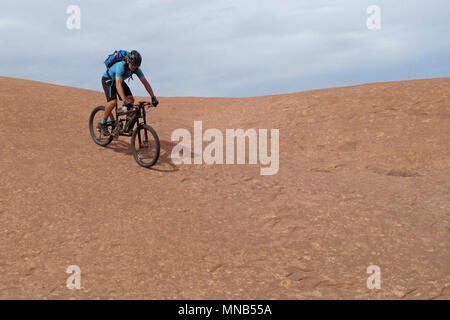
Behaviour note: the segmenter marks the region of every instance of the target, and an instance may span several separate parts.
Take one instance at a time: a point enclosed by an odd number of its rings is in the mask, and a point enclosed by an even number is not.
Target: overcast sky
[[[450,72],[450,0],[272,0],[141,0],[137,1],[99,0],[35,0],[2,1],[0,16],[0,75],[29,79],[101,91],[101,77],[105,69],[103,62],[107,55],[116,49],[139,50],[143,57],[142,69],[150,82],[157,96],[243,97],[285,93],[373,82],[440,77],[448,77]],[[366,8],[376,4],[381,10],[381,30],[369,30],[366,23],[369,15]],[[78,5],[81,11],[81,29],[68,30],[66,22],[70,15],[66,11],[70,5]],[[135,95],[147,95],[136,76],[130,86]]]

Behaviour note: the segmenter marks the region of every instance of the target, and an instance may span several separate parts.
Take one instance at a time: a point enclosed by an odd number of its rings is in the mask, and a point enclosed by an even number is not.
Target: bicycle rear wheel
[[[89,128],[91,136],[95,143],[101,146],[105,146],[112,142],[113,136],[104,136],[101,131],[97,127],[98,123],[102,120],[104,114],[105,108],[104,106],[97,106],[92,112],[89,119]],[[111,112],[109,119],[110,119],[110,124],[108,127],[109,131],[111,132],[114,125],[114,117]]]
[[[137,163],[142,166],[147,168],[153,166],[157,161],[159,157],[160,151],[160,142],[158,136],[156,132],[151,126],[142,124],[137,126],[132,135],[131,140],[131,146],[133,155]]]

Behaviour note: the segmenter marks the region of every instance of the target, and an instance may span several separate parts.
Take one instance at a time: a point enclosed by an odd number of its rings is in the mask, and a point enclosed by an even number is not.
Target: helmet
[[[132,50],[127,57],[127,60],[133,65],[137,67],[141,66],[142,58],[138,51],[134,50]]]

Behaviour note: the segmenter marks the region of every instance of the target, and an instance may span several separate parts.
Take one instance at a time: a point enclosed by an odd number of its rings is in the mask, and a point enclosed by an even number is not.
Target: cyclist
[[[116,63],[106,71],[102,78],[102,83],[107,101],[107,105],[101,122],[99,122],[98,126],[104,136],[109,136],[110,134],[106,125],[107,119],[112,111],[117,105],[117,95],[122,102],[127,108],[134,107],[134,98],[129,87],[124,81],[125,80],[134,74],[136,74],[152,98],[152,103],[155,107],[159,103],[149,83],[146,79],[140,67],[142,60],[141,55],[135,49],[128,54],[124,60]]]

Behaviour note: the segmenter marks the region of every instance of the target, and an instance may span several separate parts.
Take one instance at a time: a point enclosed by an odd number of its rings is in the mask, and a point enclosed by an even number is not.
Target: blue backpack
[[[108,56],[104,62],[105,66],[106,64],[107,69],[111,68],[114,64],[120,61],[123,61],[125,58],[129,53],[129,52],[125,50],[121,50],[117,51],[116,49],[116,51]]]

